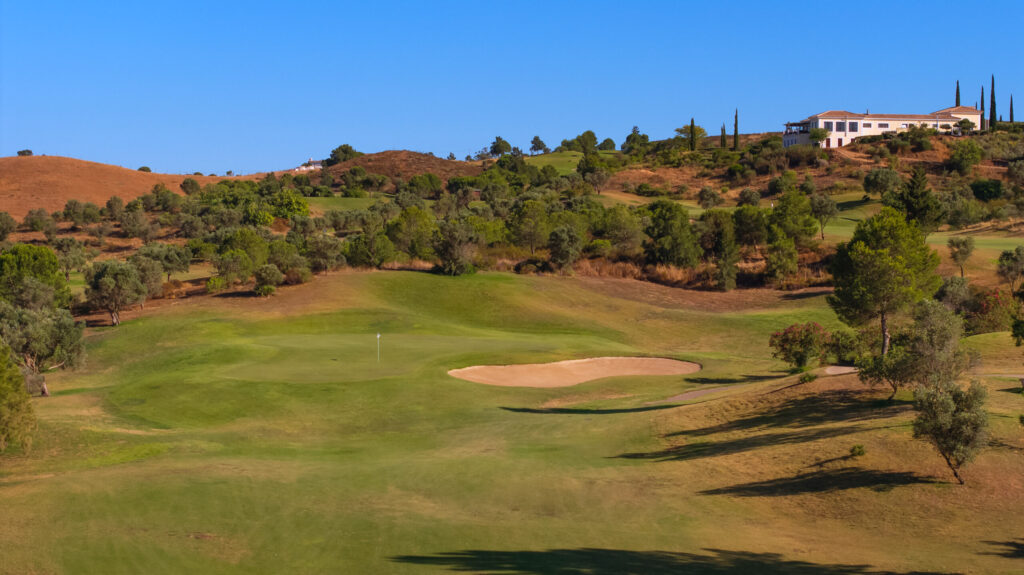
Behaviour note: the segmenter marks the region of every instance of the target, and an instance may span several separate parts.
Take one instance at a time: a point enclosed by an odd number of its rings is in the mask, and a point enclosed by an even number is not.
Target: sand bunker
[[[602,357],[596,358],[563,361],[543,364],[526,364],[495,366],[475,366],[448,371],[448,375],[476,383],[501,386],[549,388],[573,386],[584,382],[602,378],[620,376],[673,375],[691,374],[700,370],[701,366],[695,363],[663,358],[619,357]]]
[[[852,373],[855,373],[859,370],[855,367],[847,366],[832,365],[825,368],[826,375],[840,375]]]

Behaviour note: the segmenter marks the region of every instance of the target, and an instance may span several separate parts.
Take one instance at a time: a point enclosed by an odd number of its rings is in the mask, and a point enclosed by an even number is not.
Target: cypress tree
[[[1010,97],[1009,110],[1009,121],[1010,123],[1014,123],[1014,119],[1013,100],[1012,93]]]
[[[957,80],[956,82],[956,86],[955,105],[959,107],[961,103],[960,94],[960,90],[959,81]]]
[[[694,117],[691,117],[690,128],[689,141],[689,145],[690,151],[696,151],[696,137]]]
[[[720,147],[724,149],[727,147],[727,136],[726,127],[724,122],[721,127],[720,142]]]
[[[984,130],[987,126],[985,114],[985,99],[984,88],[982,85],[981,89],[980,106],[981,115],[980,119],[981,123],[980,129]]]
[[[991,79],[990,98],[989,121],[989,127],[991,128],[995,126],[997,122],[996,105],[995,93],[994,80],[994,73]]]
[[[737,152],[739,147],[738,128],[738,107],[734,114],[734,122],[733,145],[733,150]],[[1011,99],[1011,122],[1012,120],[1012,97]]]

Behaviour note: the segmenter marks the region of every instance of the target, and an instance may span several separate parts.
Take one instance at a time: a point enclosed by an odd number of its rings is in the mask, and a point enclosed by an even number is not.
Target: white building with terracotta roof
[[[810,130],[814,128],[822,128],[828,132],[828,136],[819,144],[825,148],[841,147],[850,143],[858,137],[906,131],[913,126],[924,126],[943,131],[951,131],[957,122],[963,119],[969,119],[976,128],[981,126],[982,112],[972,107],[964,106],[955,106],[927,114],[877,114],[867,113],[861,114],[844,111],[828,111],[811,116],[798,122],[787,123],[783,138],[784,147],[802,144],[810,144]]]

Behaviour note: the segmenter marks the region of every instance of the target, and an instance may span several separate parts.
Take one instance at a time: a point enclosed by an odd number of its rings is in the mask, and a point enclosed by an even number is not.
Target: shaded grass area
[[[552,575],[586,574],[590,575],[749,574],[836,575],[883,575],[940,573],[920,571],[901,572],[877,570],[868,565],[832,564],[789,559],[778,553],[759,553],[719,549],[704,549],[699,553],[684,553],[665,551],[638,551],[614,549],[582,548],[578,549],[551,549],[536,551],[469,550],[443,553],[430,556],[400,556],[393,559],[398,562],[443,567],[450,571]]]
[[[700,492],[707,495],[733,495],[745,497],[774,496],[783,496],[803,494],[832,492],[860,488],[867,488],[878,491],[888,491],[896,487],[924,483],[935,483],[935,479],[920,476],[912,472],[884,472],[852,467],[833,470],[821,470],[794,476],[754,482],[707,490]]]

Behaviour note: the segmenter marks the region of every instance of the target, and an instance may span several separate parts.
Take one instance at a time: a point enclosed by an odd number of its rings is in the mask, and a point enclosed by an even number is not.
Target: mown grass
[[[264,307],[228,300],[170,306],[90,335],[88,367],[52,377],[54,397],[36,402],[42,423],[31,453],[8,456],[0,469],[0,496],[5,504],[0,541],[17,542],[0,553],[0,572],[205,573],[418,573],[452,569],[489,572],[553,573],[562,556],[544,550],[605,550],[632,556],[638,573],[660,566],[652,549],[701,554],[704,547],[763,554],[765,572],[785,572],[785,560],[809,561],[813,565],[868,562],[892,569],[971,565],[975,558],[939,545],[928,524],[906,519],[901,495],[857,489],[821,515],[818,495],[789,504],[779,498],[700,494],[740,483],[754,472],[792,473],[789,456],[780,459],[776,449],[825,454],[841,428],[822,430],[816,444],[795,445],[790,430],[781,443],[704,435],[705,448],[667,462],[622,455],[659,452],[680,427],[702,419],[704,407],[654,403],[689,389],[747,383],[759,395],[787,376],[767,348],[768,333],[795,321],[817,321],[833,327],[837,322],[821,296],[739,307],[719,313],[696,305],[654,303],[610,295],[579,279],[492,274],[447,278],[411,272],[333,274],[296,288],[285,288]],[[475,364],[547,361],[600,355],[662,355],[702,363],[703,371],[687,376],[609,378],[562,389],[494,388],[450,378],[446,370]],[[489,553],[542,553],[532,566],[516,570],[489,559]],[[853,504],[886,511],[881,531],[857,512],[851,524],[842,510]],[[891,437],[908,444],[906,425],[890,429],[879,424],[869,455]],[[922,484],[899,488],[914,501],[928,498],[943,485]],[[453,556],[479,549],[481,563],[460,564]],[[382,361],[377,362],[376,333],[382,333]],[[998,557],[982,557],[989,567],[1004,565]],[[744,572],[742,562],[719,572]],[[853,540],[871,549],[862,558]],[[961,519],[979,537],[974,519]]]

